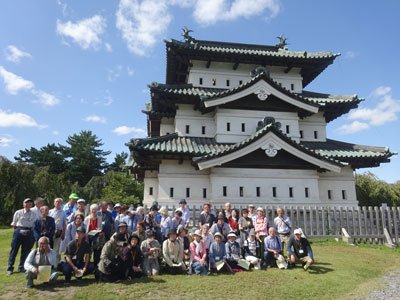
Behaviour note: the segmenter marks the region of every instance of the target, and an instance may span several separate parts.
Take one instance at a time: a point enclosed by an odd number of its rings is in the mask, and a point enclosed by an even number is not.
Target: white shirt
[[[186,206],[183,210],[180,206],[180,208],[176,209],[182,212],[182,219],[184,220],[185,224],[189,224],[190,220],[190,211]]]
[[[49,211],[49,216],[54,218],[56,227],[57,228],[61,230],[63,230],[63,227],[66,222],[67,222],[67,218],[65,213],[61,207],[58,211],[56,208],[54,208]]]
[[[36,220],[36,215],[31,209],[28,213],[26,210],[26,209],[20,209],[14,213],[13,220],[11,224],[11,226],[19,227],[23,227],[32,228],[35,220]]]
[[[253,225],[253,227],[256,223],[256,222],[258,215],[257,213],[252,213],[254,214],[248,213],[248,217],[252,219]]]
[[[290,233],[291,229],[289,228],[292,226],[290,218],[288,216],[284,216],[282,220],[279,216],[275,218],[274,221],[275,228],[278,234],[286,234]]]
[[[35,206],[32,208],[31,207],[31,211],[35,214],[37,219],[40,219],[41,218],[40,209]]]

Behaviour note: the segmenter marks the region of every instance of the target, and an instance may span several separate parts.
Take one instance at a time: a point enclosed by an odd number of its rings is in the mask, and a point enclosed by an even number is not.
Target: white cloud
[[[32,93],[38,97],[38,100],[33,102],[37,102],[46,107],[49,107],[54,106],[60,103],[60,101],[57,97],[53,95],[40,90],[32,90]]]
[[[14,45],[10,45],[6,48],[5,52],[5,56],[7,60],[15,63],[19,63],[21,59],[25,57],[30,58],[32,57],[30,53],[22,51],[15,46]]]
[[[112,48],[111,44],[107,43],[104,44],[104,45],[107,52],[112,52]]]
[[[128,66],[127,68],[127,72],[130,77],[132,77],[134,73],[134,70],[132,69]]]
[[[116,13],[116,27],[122,32],[122,37],[126,42],[130,52],[140,55],[146,55],[149,49],[153,47],[160,37],[165,31],[170,23],[172,18],[171,14],[168,9],[168,2],[165,0],[145,0],[141,1],[135,0],[121,0]]]
[[[344,58],[347,59],[352,59],[356,57],[357,55],[358,57],[358,53],[357,53],[353,51],[346,51],[344,55]]]
[[[220,21],[229,21],[241,18],[249,18],[254,16],[265,15],[269,18],[275,17],[280,12],[280,3],[276,0],[235,0],[231,1],[225,0],[197,0],[194,9],[193,16],[197,23],[204,26],[212,25]],[[268,10],[268,14],[264,12]]]
[[[391,91],[391,87],[380,86],[370,94],[380,100],[374,108],[359,108],[355,110],[351,111],[347,119],[354,120],[353,123],[341,126],[338,130],[343,133],[354,133],[359,131],[368,129],[372,126],[381,126],[389,122],[398,120],[398,115],[400,112],[400,100],[394,99],[390,93]]]
[[[146,135],[146,131],[145,130],[140,128],[123,126],[120,126],[116,128],[112,131],[118,135],[124,135],[132,133],[138,134],[136,135],[140,136],[144,136]]]
[[[95,115],[92,115],[88,116],[83,120],[87,122],[102,123],[106,123],[106,119],[103,117],[102,117]]]
[[[353,121],[351,124],[347,124],[343,125],[340,127],[338,129],[339,132],[345,134],[350,134],[365,130],[370,128],[370,126],[366,123],[357,121]]]
[[[376,98],[389,94],[391,92],[392,88],[387,86],[379,86],[379,87],[372,91],[370,95],[372,97]]]
[[[121,65],[119,65],[114,69],[109,69],[107,70],[108,74],[108,81],[112,82],[119,78],[121,74],[121,72],[123,68]]]
[[[4,111],[0,109],[0,127],[35,127],[44,128],[47,126],[43,125],[39,125],[31,116],[27,115],[27,114],[14,112]]]
[[[107,106],[111,105],[114,101],[113,96],[112,98],[111,94],[109,90],[106,90],[106,94],[104,98],[105,98],[106,102],[105,101],[104,105]]]
[[[14,138],[10,135],[2,135],[4,136],[0,136],[0,147],[6,147],[10,146],[11,143],[14,142]]]
[[[62,0],[57,0],[57,4],[61,7],[63,16],[66,16],[67,14],[67,4],[61,1]]]
[[[59,131],[55,130],[53,130],[52,133],[54,135],[59,135]]]
[[[34,83],[19,76],[6,70],[1,66],[0,67],[0,76],[3,78],[7,92],[12,95],[17,95],[20,90],[30,90],[34,88]]]
[[[63,23],[59,20],[57,20],[57,26],[56,30],[58,34],[64,37],[69,37],[83,49],[85,50],[91,48],[98,49],[102,41],[100,37],[104,32],[106,27],[106,19],[99,15],[94,15],[93,17],[81,20],[75,23],[73,23],[70,21]]]

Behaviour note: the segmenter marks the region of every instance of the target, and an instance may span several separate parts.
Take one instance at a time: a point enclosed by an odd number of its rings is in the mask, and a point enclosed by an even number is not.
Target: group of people
[[[299,260],[306,271],[314,261],[310,242],[302,234],[301,229],[295,229],[291,238],[292,225],[289,217],[285,215],[282,208],[277,209],[277,216],[270,225],[262,208],[251,205],[239,212],[226,202],[225,209],[214,211],[209,203],[205,203],[198,221],[199,226],[190,228],[190,212],[184,199],[180,200],[178,209],[171,215],[166,207],[160,208],[156,200],[146,214],[143,207],[135,208],[103,201],[98,204],[91,204],[87,214],[85,200],[72,193],[65,205],[60,197],[54,200],[54,208],[49,210],[41,197],[34,201],[28,198],[23,201],[23,209],[16,211],[11,224],[14,228],[7,273],[11,276],[17,253],[21,247],[21,254],[18,272],[24,272],[27,279],[26,288],[31,288],[41,269],[48,273],[47,280],[52,281],[56,280],[61,272],[64,276],[66,285],[70,284],[73,275],[78,281],[85,275],[93,273],[98,281],[113,282],[145,276],[155,276],[160,274],[160,269],[169,274],[193,274],[204,275],[221,272],[238,272],[252,268],[259,269],[272,267],[276,265],[280,268],[292,267]],[[35,242],[37,247],[31,250]],[[46,269],[42,266],[51,266]]]

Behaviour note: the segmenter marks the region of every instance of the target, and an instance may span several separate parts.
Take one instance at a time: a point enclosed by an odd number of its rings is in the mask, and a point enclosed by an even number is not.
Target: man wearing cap
[[[34,243],[34,239],[32,230],[36,216],[31,210],[33,202],[29,197],[23,201],[23,208],[15,212],[13,218],[11,225],[14,229],[11,245],[11,249],[9,257],[7,273],[10,276],[13,272],[13,266],[20,247],[22,247],[18,269],[19,272],[24,272],[24,263]]]
[[[261,260],[259,254],[260,244],[258,240],[256,238],[256,234],[254,228],[250,229],[249,236],[244,240],[243,244],[244,254],[244,258],[249,262],[254,265],[255,269],[260,270],[261,268],[260,262]]]
[[[271,267],[271,264],[277,260],[279,256],[283,254],[283,252],[282,243],[280,239],[276,234],[275,228],[270,226],[269,231],[269,235],[265,238],[264,243],[264,254],[265,262],[267,266],[267,268]]]
[[[287,256],[287,246],[289,242],[292,225],[290,218],[288,216],[284,215],[284,211],[283,208],[278,208],[277,211],[278,216],[274,219],[274,222],[275,228],[280,239],[282,243],[284,254],[284,256]]]
[[[76,205],[77,208],[75,212],[68,217],[67,218],[67,223],[70,223],[74,221],[74,214],[77,212],[79,212],[86,217],[87,216],[86,209],[86,201],[83,199],[81,198],[77,200]]]
[[[199,220],[199,224],[200,228],[206,223],[208,223],[211,228],[216,222],[215,216],[211,213],[211,207],[210,203],[204,203],[203,207],[203,211],[200,216]]]
[[[41,216],[40,209],[43,205],[44,203],[44,199],[40,197],[37,197],[34,202],[34,207],[30,210],[35,213],[37,219],[40,219]]]
[[[294,265],[296,261],[301,261],[303,265],[304,270],[308,270],[309,266],[314,263],[312,249],[308,240],[301,235],[301,230],[295,228],[294,232],[294,236],[289,241],[287,248],[287,250],[290,256],[290,262]]]
[[[181,273],[186,270],[186,268],[183,259],[184,255],[183,254],[183,244],[177,239],[177,235],[175,231],[168,231],[168,237],[163,243],[162,249],[163,257],[166,264],[166,272],[170,274],[176,274]]]
[[[49,216],[48,217],[49,210],[48,206],[42,206],[40,209],[41,218],[35,220],[33,228],[33,232],[35,240],[38,246],[39,239],[44,236],[48,238],[50,244],[50,248],[53,248],[53,240],[55,232],[55,222],[53,218]]]
[[[181,199],[179,202],[179,206],[181,206],[176,210],[180,210],[182,213],[182,219],[184,220],[185,224],[185,228],[188,229],[190,221],[190,211],[186,206],[187,203],[185,199]]]
[[[105,201],[101,201],[99,207],[98,215],[101,217],[102,221],[102,231],[104,232],[106,240],[108,241],[114,231],[114,220],[111,214],[107,209],[107,202]]]
[[[118,228],[116,234],[115,232],[111,238],[111,239],[115,239],[118,234],[122,233],[125,237],[125,242],[128,246],[129,237],[133,234],[127,230],[127,224],[125,222],[121,222],[118,224]]]
[[[116,217],[120,214],[121,207],[121,204],[119,203],[117,203],[113,208],[113,212],[115,213],[112,213],[114,219],[115,221]]]
[[[76,203],[79,198],[76,193],[71,193],[68,200],[68,203],[65,204],[63,208],[64,211],[67,217],[69,217],[72,213],[72,215],[77,211],[77,207]]]
[[[100,281],[111,282],[115,282],[120,280],[124,278],[125,274],[125,266],[123,260],[122,261],[123,247],[127,245],[125,239],[125,233],[118,233],[114,239],[110,239],[104,246],[101,253],[100,261],[98,266]]]
[[[143,272],[148,276],[154,276],[159,275],[160,266],[159,265],[158,258],[160,251],[160,246],[159,242],[155,239],[151,230],[146,230],[146,238],[141,244],[140,249],[144,257],[143,266]]]
[[[65,277],[65,284],[70,284],[72,274],[79,278],[94,271],[94,265],[90,261],[90,247],[88,243],[85,238],[85,229],[81,226],[76,228],[75,239],[69,242],[66,249],[65,254],[66,263],[63,266],[63,273]]]
[[[58,274],[56,270],[58,262],[55,251],[50,248],[48,237],[42,236],[38,241],[38,247],[30,252],[25,262],[24,267],[26,271],[25,276],[27,280],[26,288],[28,289],[33,286],[33,280],[36,279],[40,271],[40,266],[51,266],[49,282],[54,282],[58,278]]]
[[[49,216],[50,216],[54,219],[56,228],[55,229],[55,233],[53,241],[53,249],[57,255],[57,259],[60,260],[60,248],[62,240],[64,240],[65,236],[67,222],[67,218],[62,208],[63,201],[62,198],[55,198],[54,203],[54,208],[49,211]]]
[[[225,222],[225,219],[223,215],[219,215],[217,219],[217,223],[216,223],[211,227],[210,231],[214,236],[216,232],[220,232],[223,236],[223,242],[226,242],[228,233],[232,231],[228,223]]]
[[[136,225],[138,221],[138,219],[136,216],[137,212],[136,211],[133,207],[130,207],[127,211],[127,216],[126,216],[120,220],[126,223],[130,232],[134,232],[137,230]]]

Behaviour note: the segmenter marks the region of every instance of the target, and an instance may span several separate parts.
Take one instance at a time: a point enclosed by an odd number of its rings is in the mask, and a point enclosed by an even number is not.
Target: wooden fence
[[[301,228],[307,237],[316,238],[344,238],[349,242],[353,242],[359,240],[369,241],[375,243],[385,243],[392,247],[400,243],[399,235],[400,229],[400,207],[389,207],[385,206],[379,207],[341,207],[319,206],[281,206],[285,211],[285,215],[289,216],[292,222],[292,228]],[[189,206],[191,214],[191,227],[197,227],[199,218],[203,207]],[[277,216],[276,211],[279,206],[264,206],[263,208],[270,225],[273,224],[273,219]],[[177,207],[167,207],[172,215]],[[246,206],[234,207],[240,210]],[[224,208],[222,207],[214,207],[215,210]]]

